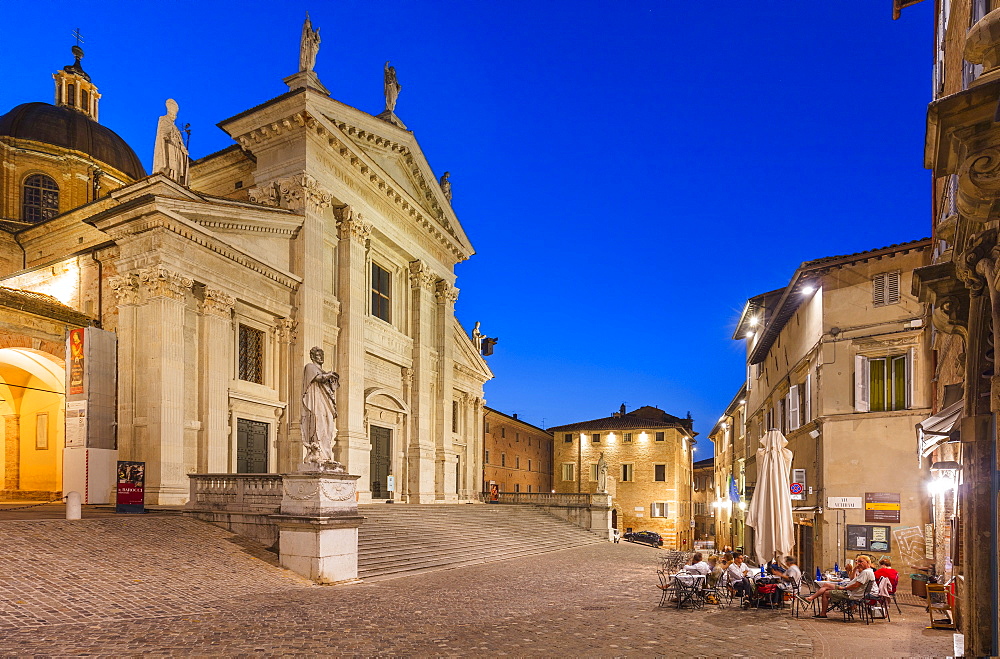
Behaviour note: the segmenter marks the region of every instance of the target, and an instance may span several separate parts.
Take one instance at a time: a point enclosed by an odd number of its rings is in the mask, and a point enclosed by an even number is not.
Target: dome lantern
[[[77,38],[77,43],[71,49],[75,59],[74,63],[66,66],[52,75],[55,81],[55,106],[70,108],[96,121],[98,120],[98,101],[101,96],[89,75],[82,68],[81,61],[85,54],[79,44],[82,39],[78,30],[74,34]]]

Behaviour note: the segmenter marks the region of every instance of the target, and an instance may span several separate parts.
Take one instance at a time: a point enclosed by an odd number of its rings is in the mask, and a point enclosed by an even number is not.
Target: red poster
[[[70,364],[69,385],[69,394],[84,394],[84,328],[78,328],[70,331],[69,338],[69,360]]]
[[[116,512],[125,513],[144,513],[144,462],[117,461],[117,487]]]

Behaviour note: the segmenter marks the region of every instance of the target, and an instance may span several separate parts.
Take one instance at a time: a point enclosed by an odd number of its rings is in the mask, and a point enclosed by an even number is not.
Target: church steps
[[[369,504],[359,506],[359,513],[367,518],[359,530],[359,577],[365,579],[379,579],[527,556],[606,541],[600,534],[585,530],[547,513],[539,508],[527,505],[437,504]]]

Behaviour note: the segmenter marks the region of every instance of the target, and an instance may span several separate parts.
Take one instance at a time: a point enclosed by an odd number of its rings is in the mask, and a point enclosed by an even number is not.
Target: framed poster
[[[117,483],[116,512],[140,514],[145,513],[144,506],[144,462],[118,461],[117,466]]]

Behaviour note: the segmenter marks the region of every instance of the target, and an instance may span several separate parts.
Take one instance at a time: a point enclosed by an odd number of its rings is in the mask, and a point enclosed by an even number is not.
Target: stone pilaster
[[[437,489],[435,498],[449,502],[456,502],[458,498],[455,485],[455,455],[452,437],[452,405],[454,398],[453,386],[454,374],[454,338],[452,334],[452,319],[454,315],[454,306],[458,296],[458,289],[443,279],[439,279],[435,285],[436,314],[435,341],[438,354],[438,386],[440,391],[438,416],[439,422],[435,439],[435,466]]]
[[[184,319],[186,298],[194,281],[162,266],[155,266],[135,272],[134,280],[143,303],[135,307],[132,342],[133,366],[136,375],[134,407],[134,421],[137,433],[133,449],[136,459],[147,462],[146,481],[146,504],[181,504],[188,498],[189,486],[184,466],[184,369]]]
[[[365,394],[364,326],[369,292],[366,251],[372,227],[351,207],[345,206],[336,209],[338,236],[338,264],[337,295],[341,305],[339,317],[340,334],[338,338],[336,370],[340,373],[340,387],[338,393],[338,432],[335,458],[349,472],[362,475],[369,472],[370,443],[365,430],[364,416]],[[370,480],[364,477],[360,482],[359,491],[363,501],[370,499]]]
[[[227,473],[235,469],[229,462],[231,437],[228,409],[228,387],[233,375],[235,356],[232,314],[236,298],[222,291],[206,288],[199,307],[200,315],[200,338],[198,347],[199,359],[201,363],[199,400],[201,428],[199,432],[198,473]]]
[[[429,503],[435,500],[434,476],[434,394],[432,380],[432,353],[434,346],[434,299],[433,288],[436,277],[423,262],[417,260],[409,264],[411,326],[411,335],[413,339],[413,375],[409,401],[411,412],[407,453],[407,479],[406,488],[409,503]]]
[[[136,323],[137,306],[140,302],[138,282],[136,274],[125,274],[111,277],[108,281],[118,303],[118,319],[117,324],[119,365],[118,370],[118,459],[128,461],[140,461],[135,422],[136,384],[135,374],[137,366],[136,342],[141,340]]]
[[[289,380],[294,381],[296,376],[301,374],[293,367],[291,360],[292,346],[296,341],[296,332],[297,324],[289,318],[280,318],[276,324],[276,339],[277,353],[276,366],[279,398],[290,406],[293,395],[297,403],[301,391],[289,387]],[[302,462],[303,454],[302,444],[297,433],[299,423],[297,417],[291,417],[286,410],[284,415],[285,423],[278,423],[276,452],[278,456],[277,470],[281,473],[291,472]],[[294,427],[296,433],[291,432]]]

